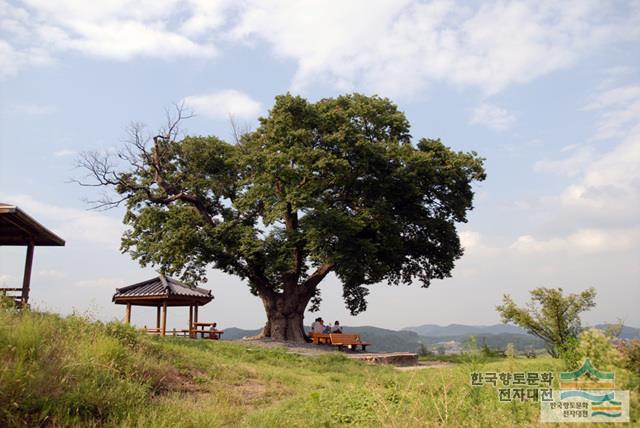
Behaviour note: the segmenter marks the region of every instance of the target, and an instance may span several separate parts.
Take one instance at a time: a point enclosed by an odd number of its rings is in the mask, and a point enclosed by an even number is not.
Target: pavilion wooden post
[[[127,303],[125,310],[125,322],[128,324],[130,324],[131,320],[131,304],[129,303]]]
[[[198,321],[198,305],[196,305],[198,304],[194,305],[194,322],[197,323]]]
[[[163,304],[162,322],[161,327],[161,335],[164,336],[166,335],[166,329],[167,309],[167,304],[166,300]]]
[[[21,296],[21,302],[22,306],[26,306],[28,302],[30,289],[30,283],[32,267],[33,258],[34,250],[34,243],[32,238],[27,247],[25,266]]]
[[[161,321],[161,307],[159,306],[157,306],[156,323],[156,329],[160,329]]]
[[[193,305],[190,305],[189,308],[189,322],[188,326],[189,334],[188,332],[189,337],[193,337],[191,331],[193,328]]]

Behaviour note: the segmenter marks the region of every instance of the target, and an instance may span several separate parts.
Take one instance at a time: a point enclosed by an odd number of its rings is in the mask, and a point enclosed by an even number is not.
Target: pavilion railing
[[[179,330],[174,328],[171,330],[166,330],[166,336],[183,337],[189,337],[189,330]],[[138,330],[142,332],[151,335],[161,335],[162,331],[160,328],[152,328],[144,326],[144,327]]]
[[[17,306],[21,306],[22,304],[22,293],[23,289],[21,288],[0,288],[0,297],[5,297],[13,300],[14,302]],[[18,295],[12,294],[14,293],[19,293]]]

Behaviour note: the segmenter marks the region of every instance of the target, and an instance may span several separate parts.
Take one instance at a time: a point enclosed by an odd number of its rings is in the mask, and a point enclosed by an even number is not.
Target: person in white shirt
[[[312,325],[312,332],[315,333],[323,333],[325,329],[325,327],[322,319],[321,318],[317,318],[315,322]]]

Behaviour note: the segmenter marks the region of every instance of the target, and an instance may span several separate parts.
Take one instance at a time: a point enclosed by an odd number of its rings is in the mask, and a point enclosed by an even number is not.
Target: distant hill
[[[421,336],[430,337],[440,337],[480,335],[501,334],[505,333],[512,334],[520,334],[527,335],[526,331],[516,326],[508,324],[499,324],[484,326],[477,326],[458,324],[452,324],[445,326],[430,324],[426,324],[420,326],[403,328],[402,330],[414,331]]]
[[[421,341],[426,343],[425,339],[421,339],[417,333],[409,331],[398,331],[368,326],[362,326],[360,327],[345,327],[346,332],[359,334],[363,339],[372,344],[368,349],[374,351],[385,352],[400,351],[415,352]],[[252,336],[258,334],[259,329],[252,330],[242,329],[233,327],[225,329],[223,339],[229,340],[240,339],[246,336]],[[306,326],[306,330],[309,331],[310,327]]]
[[[462,344],[468,341],[471,336],[475,336],[479,346],[486,342],[489,347],[493,348],[504,349],[508,343],[513,343],[516,349],[521,350],[532,348],[539,349],[544,347],[542,341],[528,334],[509,333],[487,334],[457,334],[437,336],[422,336],[414,331],[404,330],[399,331],[370,326],[345,326],[345,331],[358,334],[365,340],[372,344],[368,349],[375,352],[415,352],[421,344],[434,345],[440,342],[456,341]],[[222,339],[232,340],[255,335],[259,332],[259,329],[251,330],[231,327],[226,329]]]
[[[621,333],[619,337],[622,339],[636,339],[634,338],[640,339],[640,328],[636,328],[624,325],[622,329]],[[594,327],[605,331],[610,324],[599,324]]]
[[[230,340],[240,339],[246,336],[253,336],[259,333],[260,329],[250,330],[232,327],[224,329],[225,333],[224,333],[222,338]]]
[[[375,352],[415,352],[421,342],[427,342],[416,333],[411,331],[398,331],[369,326],[364,326],[350,327],[346,326],[344,332],[359,334],[363,340],[372,344],[368,349]]]
[[[482,346],[486,343],[489,348],[504,350],[508,343],[512,343],[517,351],[523,351],[533,349],[542,349],[546,346],[541,339],[528,334],[506,333],[499,333],[497,334],[471,334],[452,336],[424,337],[426,345],[432,345],[443,342],[456,341],[460,343],[465,343],[473,336],[476,340],[478,346]]]
[[[503,349],[511,342],[518,351],[544,348],[544,342],[513,325],[498,324],[485,326],[476,326],[457,324],[452,324],[445,326],[427,324],[421,326],[405,328],[399,331],[370,326],[345,326],[345,331],[359,334],[366,341],[372,344],[368,349],[375,352],[415,352],[422,342],[432,348],[436,348],[438,343],[454,341],[464,344],[471,336],[475,337],[479,347],[485,343],[492,349]],[[241,329],[232,327],[226,329],[222,339],[231,340],[258,334],[260,330]],[[640,329],[626,326],[622,330],[621,338],[640,338]],[[608,324],[598,324],[596,328],[605,329]],[[310,327],[306,326],[307,332]]]

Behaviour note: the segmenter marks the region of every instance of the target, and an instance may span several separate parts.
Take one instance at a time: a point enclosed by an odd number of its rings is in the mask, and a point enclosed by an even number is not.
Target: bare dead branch
[[[230,113],[228,116],[229,123],[231,128],[233,140],[234,140],[235,144],[239,145],[242,143],[242,139],[244,135],[250,133],[250,126],[246,123],[239,123],[234,115]]]

